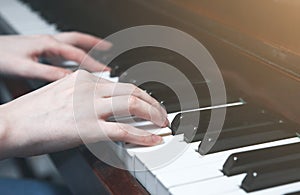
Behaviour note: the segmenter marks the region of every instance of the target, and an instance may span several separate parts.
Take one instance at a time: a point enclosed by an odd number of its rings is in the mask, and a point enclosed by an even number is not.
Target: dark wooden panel
[[[119,169],[106,164],[98,159],[88,151],[85,147],[82,147],[53,154],[51,154],[51,158],[53,161],[69,187],[74,194],[117,194],[131,194],[144,195],[149,194],[137,181],[128,171]]]

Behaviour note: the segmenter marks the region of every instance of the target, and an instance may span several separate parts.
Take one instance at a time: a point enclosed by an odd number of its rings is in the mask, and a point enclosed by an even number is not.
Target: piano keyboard
[[[142,185],[152,194],[248,194],[286,194],[300,191],[300,174],[299,166],[300,162],[299,153],[300,140],[296,135],[292,136],[284,136],[279,133],[278,137],[270,140],[266,139],[264,142],[226,149],[202,156],[198,151],[201,141],[186,142],[183,133],[163,137],[164,143],[158,146],[150,147],[139,147],[128,144],[126,145],[127,157],[126,162],[127,166],[131,168],[131,172]],[[25,4],[16,0],[0,0],[0,16],[14,29],[16,33],[25,35],[32,34],[54,34],[60,32],[56,28],[55,24],[50,24]],[[168,155],[170,151],[160,150],[162,148],[172,142],[172,150],[185,148],[184,152],[171,162],[161,167],[157,167],[157,158],[161,158]],[[240,101],[225,105],[221,105],[221,107],[230,107],[234,109],[241,106],[246,106]],[[110,73],[101,73],[101,77],[117,82],[119,77],[110,77]],[[168,127],[164,129],[152,129],[151,131],[157,133],[173,133]],[[182,113],[170,113],[168,116],[171,121],[175,120],[177,114]],[[148,122],[137,122],[135,125],[141,128]],[[217,108],[215,107],[197,109],[202,111]]]
[[[0,14],[5,20],[16,32],[16,33],[24,35],[37,34],[54,34],[59,32],[56,28],[56,26],[52,24],[49,24],[44,20],[36,13],[33,12],[28,6],[23,3],[19,1],[13,0],[12,1],[8,0],[1,0]]]

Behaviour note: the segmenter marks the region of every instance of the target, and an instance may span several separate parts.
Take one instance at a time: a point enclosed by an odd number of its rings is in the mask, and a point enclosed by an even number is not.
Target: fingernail
[[[111,71],[111,68],[109,67],[105,67],[105,71]]]
[[[166,118],[164,125],[164,127],[170,126],[169,125],[170,123],[168,119]]]
[[[161,144],[162,142],[162,138],[161,137],[156,135],[152,135],[152,139],[153,143],[157,144]]]

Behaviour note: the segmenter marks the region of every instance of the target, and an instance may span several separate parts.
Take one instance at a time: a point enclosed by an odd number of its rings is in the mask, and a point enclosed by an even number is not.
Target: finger
[[[28,78],[43,79],[41,80],[53,81],[58,80],[72,73],[70,70],[65,69],[48,65],[38,63],[34,62],[28,62],[26,66],[31,68],[28,68],[21,73],[24,75],[20,75]]]
[[[166,127],[169,123],[169,122],[167,118],[167,114],[160,109],[144,101],[139,98],[134,96],[127,95],[125,96],[117,96],[109,98],[101,99],[95,100],[95,105],[96,111],[100,117],[106,120],[108,117],[113,116],[129,116],[133,115],[138,117],[144,119],[151,121],[155,124],[161,127]]]
[[[152,97],[144,91],[136,86],[132,84],[124,83],[109,83],[105,84],[101,83],[102,84],[97,85],[96,90],[98,92],[97,96],[100,97],[100,96],[105,97],[121,96],[128,95],[132,95],[136,97],[137,97],[153,106],[157,107],[158,108],[162,108],[160,104]],[[167,113],[164,108],[161,110],[165,113],[163,114],[167,114]]]
[[[56,39],[64,43],[73,45],[74,46],[78,47],[86,51],[88,51],[94,47],[96,46],[97,49],[102,50],[109,50],[112,46],[113,45],[109,42],[101,39],[94,36],[82,33],[76,32],[64,32],[66,33],[61,33],[54,36]]]
[[[103,64],[97,61],[88,55],[82,50],[77,48],[70,45],[64,44],[59,44],[59,46],[55,48],[55,49],[61,57],[65,58],[65,59],[74,61],[80,64],[85,68],[90,71],[94,72],[103,71],[109,71],[110,69],[110,68]]]
[[[159,144],[163,141],[161,137],[150,133],[146,131],[142,130],[139,129],[127,124],[117,123],[106,123],[105,128],[106,126],[106,132],[108,137],[114,141],[121,141],[130,143],[135,144],[147,146],[151,146]]]

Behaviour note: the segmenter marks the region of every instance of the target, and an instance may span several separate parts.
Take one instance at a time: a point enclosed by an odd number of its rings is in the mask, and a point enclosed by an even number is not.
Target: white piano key
[[[192,149],[188,150],[180,157],[175,161],[167,167],[164,167],[163,170],[157,170],[157,172],[165,172],[172,171],[177,168],[179,167],[186,166],[185,159],[188,158],[192,158],[200,165],[204,165],[214,163],[218,163],[218,168],[221,169],[226,160],[231,154],[244,151],[254,150],[258,149],[271,147],[281,145],[300,142],[299,138],[290,138],[288,139],[280,140],[256,145],[239,148],[211,154],[205,155],[203,156],[198,153],[194,152],[194,150],[198,149],[199,142],[192,143]]]
[[[240,187],[242,181],[246,175],[247,174],[241,174],[239,175],[230,177],[226,177],[226,176],[208,180],[190,183],[185,185],[178,186],[170,189],[170,193],[175,195],[177,194],[181,194],[184,192],[188,194],[199,194],[199,192],[203,193],[204,194],[213,194],[217,195],[218,194],[239,195],[243,194],[256,195],[263,195],[270,194],[275,195],[284,194],[284,193],[296,191],[300,189],[300,182],[290,183],[292,184],[283,185],[253,192],[249,193],[247,193],[243,190]]]
[[[31,29],[26,30],[28,29],[26,29],[18,30],[18,32],[22,31],[22,35],[28,35],[43,34],[56,34],[59,32],[55,29],[57,28],[53,26],[51,26],[44,28],[40,28],[37,30],[33,28]]]
[[[166,194],[170,194],[168,189],[166,188],[165,187],[162,183],[157,180],[156,179],[156,184],[155,189],[156,193],[152,193],[155,194],[162,195]],[[148,189],[147,186],[146,189]]]
[[[284,185],[271,188],[250,193],[248,194],[253,195],[264,195],[269,194],[276,195],[280,195],[293,192],[300,191],[300,182],[295,182],[293,183]]]
[[[280,195],[294,192],[299,191],[300,191],[300,182],[296,182],[288,184],[279,186],[266,189],[253,192],[247,194],[251,195],[270,195],[268,194],[276,195]],[[242,189],[239,189],[235,191],[231,191],[230,193],[224,193],[224,195],[237,195],[246,194]]]
[[[146,184],[146,173],[147,171],[144,164],[140,161],[136,160],[136,157],[134,157],[134,175],[137,180],[142,184]]]
[[[218,169],[216,169],[216,165],[213,165],[216,163],[212,163],[212,164],[200,166],[189,166],[189,167],[185,169],[185,168],[178,169],[177,171],[170,172],[166,174],[159,174],[155,175],[158,180],[162,183],[163,183],[165,187],[169,189],[176,186],[180,185],[184,185],[189,183],[192,182],[206,180],[218,177],[223,177],[223,173]]]
[[[92,74],[100,78],[101,78],[114,82],[118,82],[119,78],[117,77],[110,77],[110,72],[108,71],[104,71],[106,72],[95,72]]]
[[[240,175],[229,177],[219,177],[214,179],[196,182],[192,182],[188,184],[175,187],[169,189],[170,193],[175,195],[188,194],[192,195],[195,194],[195,195],[200,193],[207,194],[219,194],[230,193],[230,192],[239,190],[239,185],[237,184],[242,181],[246,174],[240,174]]]

